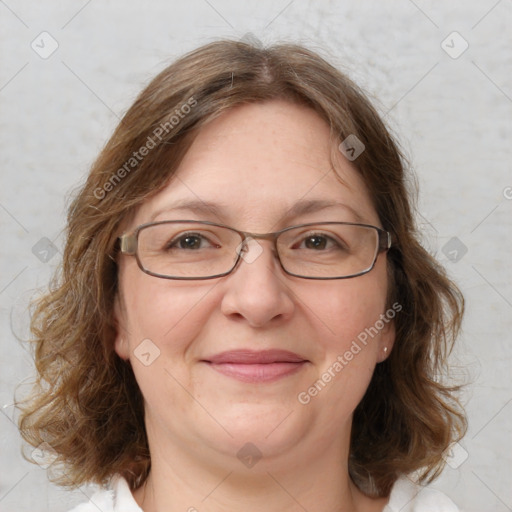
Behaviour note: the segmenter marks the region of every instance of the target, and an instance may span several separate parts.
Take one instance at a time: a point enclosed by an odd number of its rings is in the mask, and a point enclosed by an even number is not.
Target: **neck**
[[[294,464],[289,455],[271,458],[264,456],[250,468],[244,466],[238,458],[205,452],[201,458],[198,454],[174,445],[172,451],[151,451],[152,463],[151,473],[143,486],[134,492],[135,499],[144,512],[170,511],[207,512],[239,511],[250,512],[294,512],[298,511],[333,512],[381,511],[387,500],[372,500],[363,495],[352,482],[348,474],[348,450],[343,450],[343,445],[326,447],[325,453],[316,452],[307,457],[305,453],[294,453]],[[164,453],[173,454],[165,457]]]

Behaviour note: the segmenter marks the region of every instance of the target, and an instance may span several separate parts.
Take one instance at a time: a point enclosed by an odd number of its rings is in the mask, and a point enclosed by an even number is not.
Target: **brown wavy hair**
[[[421,483],[432,481],[444,467],[443,454],[450,443],[463,437],[467,427],[464,412],[457,398],[459,387],[443,383],[448,356],[459,331],[464,307],[463,295],[434,258],[422,246],[413,220],[413,195],[409,185],[411,177],[406,159],[365,94],[353,82],[316,53],[298,45],[284,44],[263,48],[240,42],[224,40],[204,45],[174,62],[154,78],[131,106],[92,167],[86,181],[73,200],[68,213],[67,238],[62,265],[47,293],[34,302],[31,327],[37,377],[32,393],[18,404],[21,410],[19,425],[23,438],[34,447],[46,441],[58,455],[50,478],[61,485],[77,486],[87,482],[105,483],[115,473],[125,476],[133,490],[144,483],[151,465],[144,422],[143,400],[129,362],[122,361],[114,351],[115,326],[113,309],[118,283],[117,255],[120,226],[141,203],[167,185],[201,126],[237,105],[281,99],[313,109],[330,125],[333,153],[348,135],[356,135],[367,149],[352,163],[363,178],[384,229],[392,233],[394,243],[387,255],[390,280],[388,303],[398,302],[404,307],[395,319],[396,339],[391,355],[377,366],[367,392],[354,412],[349,463],[350,476],[359,488],[370,497],[386,497],[399,475],[417,473]],[[152,146],[141,159],[143,145],[148,147]]]

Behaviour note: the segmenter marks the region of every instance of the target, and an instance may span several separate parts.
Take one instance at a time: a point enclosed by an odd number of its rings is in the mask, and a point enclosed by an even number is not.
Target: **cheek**
[[[156,345],[161,354],[170,356],[168,360],[172,365],[173,356],[186,353],[192,342],[199,334],[212,312],[212,304],[208,299],[209,293],[214,285],[206,285],[202,283],[197,283],[170,281],[149,276],[141,272],[138,268],[133,269],[127,268],[124,278],[123,294],[126,308],[125,322],[126,334],[130,347],[131,354],[137,354],[138,346],[145,340],[149,340]]]
[[[310,315],[309,320],[315,336],[316,375],[298,397],[301,404],[307,403],[316,409],[319,414],[329,418],[330,428],[336,429],[338,425],[349,417],[362,399],[372,378],[380,348],[379,339],[384,331],[375,328],[386,308],[387,282],[380,272],[366,274],[353,279],[342,281],[331,288],[326,287],[316,300],[312,310],[319,311],[319,315]],[[385,276],[385,269],[381,269]]]
[[[317,314],[310,317],[315,323],[316,328],[321,330],[325,348],[328,352],[348,350],[353,340],[359,339],[364,341],[365,336],[372,327],[379,321],[381,314],[385,313],[387,292],[387,282],[385,265],[379,264],[369,273],[364,275],[330,284],[313,295],[315,300],[310,300],[311,308]],[[372,338],[377,338],[376,334]]]
[[[193,357],[194,340],[198,338],[205,323],[211,313],[208,308],[209,303],[207,299],[211,286],[197,286],[163,280],[144,274],[138,270],[125,276],[123,291],[125,306],[125,334],[129,347],[131,365],[149,411],[163,406],[170,407],[177,412],[184,412],[185,402],[180,398],[183,388],[193,389],[192,377],[187,370],[188,364]]]
[[[323,381],[328,381],[327,387],[333,391],[325,394],[320,402],[333,405],[340,411],[353,411],[362,398],[372,378],[380,349],[379,339],[386,332],[387,324],[382,322],[381,315],[385,314],[387,293],[386,260],[383,258],[378,260],[376,267],[368,274],[340,282],[339,286],[334,287],[323,299],[323,303],[329,306],[325,308],[325,324],[329,324],[330,330],[324,329],[327,334],[322,340],[322,354],[319,377]]]

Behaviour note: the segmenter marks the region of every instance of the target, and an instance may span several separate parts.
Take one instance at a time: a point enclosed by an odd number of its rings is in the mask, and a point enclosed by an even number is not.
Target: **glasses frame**
[[[392,245],[392,234],[376,226],[362,223],[329,221],[325,222],[314,222],[290,226],[276,232],[264,233],[255,233],[242,231],[227,225],[208,221],[186,220],[166,220],[162,221],[150,222],[138,226],[134,230],[125,233],[118,237],[120,253],[135,256],[139,268],[145,273],[152,276],[165,279],[180,280],[203,280],[212,279],[228,275],[234,271],[242,258],[242,252],[244,252],[245,244],[247,238],[268,240],[273,242],[276,256],[279,263],[282,269],[286,274],[304,279],[325,280],[353,278],[368,273],[374,268],[378,255],[382,252],[388,251]],[[237,233],[241,238],[242,250],[240,250],[236,259],[232,267],[229,271],[211,276],[201,277],[177,277],[164,275],[153,272],[145,268],[140,260],[138,252],[138,236],[141,231],[153,225],[168,224],[175,223],[187,223],[202,224],[226,228]],[[339,277],[316,277],[304,276],[290,272],[283,266],[277,246],[277,238],[283,233],[292,229],[310,226],[325,225],[338,224],[364,227],[374,229],[378,235],[378,246],[372,263],[369,268],[358,273]]]

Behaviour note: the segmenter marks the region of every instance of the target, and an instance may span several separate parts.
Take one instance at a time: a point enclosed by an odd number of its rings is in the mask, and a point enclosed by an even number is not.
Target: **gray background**
[[[142,86],[167,64],[186,51],[220,37],[256,37],[265,44],[282,40],[302,43],[316,50],[366,88],[409,154],[420,183],[418,219],[426,244],[459,283],[468,302],[463,335],[452,358],[455,375],[472,381],[465,394],[470,432],[449,457],[449,465],[434,486],[449,495],[463,511],[512,511],[511,373],[512,279],[510,262],[512,251],[511,221],[512,199],[511,147],[512,77],[511,67],[512,1],[502,0],[435,2],[426,0],[354,1],[273,0],[269,1],[191,0],[186,2],[86,1],[0,0],[1,40],[0,92],[1,162],[0,212],[1,238],[0,308],[1,318],[1,447],[0,510],[5,511],[66,511],[92,491],[89,487],[70,493],[48,483],[44,469],[22,460],[12,404],[15,385],[28,381],[32,373],[29,353],[14,336],[27,337],[27,301],[50,277],[57,265],[62,247],[66,197],[83,180],[89,166]],[[59,47],[49,56],[53,44]]]

